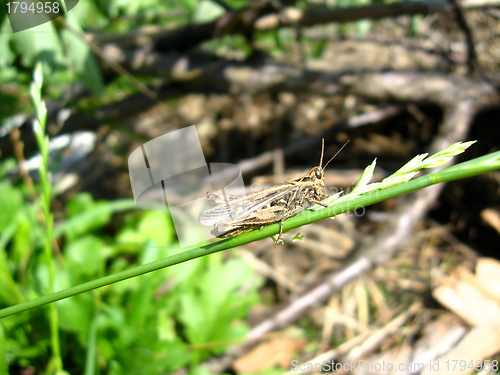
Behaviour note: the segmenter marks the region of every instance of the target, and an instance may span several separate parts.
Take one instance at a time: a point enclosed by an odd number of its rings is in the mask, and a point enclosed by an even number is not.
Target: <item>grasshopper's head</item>
[[[322,182],[324,186],[323,180],[324,182],[324,168],[320,167],[322,166],[317,166],[315,167],[314,167],[309,171],[308,176],[313,183]]]
[[[318,198],[326,196],[326,190],[324,180],[324,171],[327,166],[338,154],[345,147],[349,141],[347,141],[327,163],[322,167],[324,151],[324,138],[322,144],[322,149],[319,166],[313,168],[309,171],[308,176],[313,184],[314,188],[315,194]]]
[[[312,186],[314,190],[314,194],[318,199],[325,196],[326,192],[324,180],[324,170],[321,166],[317,166],[313,168],[308,172],[308,179],[312,184]]]

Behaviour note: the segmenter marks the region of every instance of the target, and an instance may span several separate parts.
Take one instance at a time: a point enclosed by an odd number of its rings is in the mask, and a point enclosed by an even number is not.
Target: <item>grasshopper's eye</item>
[[[322,179],[322,171],[318,169],[317,171],[316,169],[315,175],[317,179]]]

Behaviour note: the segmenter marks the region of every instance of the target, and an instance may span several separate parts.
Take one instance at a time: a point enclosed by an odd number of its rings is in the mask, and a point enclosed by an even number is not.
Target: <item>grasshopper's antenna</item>
[[[338,155],[349,142],[351,140],[347,140],[344,144],[336,153],[325,165],[322,169],[324,170],[331,161]],[[323,141],[323,148],[324,146],[324,139]],[[322,154],[323,156],[323,152],[322,150]],[[321,168],[321,165],[320,166]]]
[[[321,168],[322,163],[323,159],[324,151],[324,138],[322,138],[322,148],[320,160],[319,167]]]

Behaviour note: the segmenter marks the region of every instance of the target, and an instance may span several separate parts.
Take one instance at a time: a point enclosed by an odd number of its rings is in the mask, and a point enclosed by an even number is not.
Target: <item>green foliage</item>
[[[10,49],[9,44],[13,35],[10,31],[10,27],[8,23],[4,21],[0,28],[0,66],[1,70],[5,69],[10,66],[13,62],[15,58],[15,53]],[[0,79],[4,77],[0,77]]]
[[[165,246],[172,242],[175,238],[175,231],[170,217],[162,211],[150,211],[144,213],[141,218],[136,227],[125,226],[118,234],[116,239],[118,244],[130,244],[137,245],[143,243],[145,238],[146,238],[152,241],[158,246]],[[144,261],[147,262],[153,259],[158,257],[153,255]]]
[[[315,41],[310,43],[311,45],[311,56],[314,58],[321,58],[326,49],[328,45],[328,41],[326,40],[318,40],[320,41]]]
[[[5,342],[6,342],[6,339],[4,334],[4,330],[2,324],[0,324],[0,374],[7,374],[8,372],[7,354]]]
[[[46,134],[47,114],[47,107],[42,97],[43,73],[42,63],[38,61],[33,72],[33,78],[30,84],[30,95],[35,111],[35,117],[32,126],[38,148],[39,154],[38,172],[40,179],[40,192],[37,196],[42,220],[43,257],[40,263],[39,271],[43,271],[43,276],[41,286],[44,293],[53,293],[55,285],[55,265],[53,237],[54,216],[51,210],[52,187],[50,179],[49,168],[49,139]],[[50,349],[51,355],[48,363],[46,367],[48,372],[63,373],[60,342],[58,313],[54,304],[48,307],[48,320],[50,332]]]
[[[241,260],[232,260],[226,263],[214,262],[209,265],[206,273],[201,275],[193,287],[183,291],[180,301],[181,312],[179,317],[186,327],[185,334],[191,343],[198,344],[209,342],[216,342],[225,343],[229,340],[244,336],[247,330],[245,324],[233,320],[245,316],[248,309],[256,300],[256,295],[252,293],[246,293],[247,290],[253,291],[257,285],[251,276],[251,271],[246,263]],[[201,349],[193,353],[199,360],[206,359],[212,352],[219,353],[226,345],[222,345],[209,349]]]
[[[72,30],[66,29],[62,31],[62,39],[65,45],[69,60],[77,80],[84,82],[89,90],[93,92],[96,95],[101,96],[104,90],[104,84],[100,72],[99,65],[93,56],[89,46],[80,36],[75,34]],[[74,16],[74,12],[69,12],[66,17],[66,22],[75,30],[81,31],[76,16]]]
[[[67,29],[57,30],[55,21],[42,24],[33,28],[14,33],[11,32],[8,18],[4,17],[0,22],[0,72],[1,70],[0,81],[10,80],[25,81],[23,70],[27,68],[31,70],[37,61],[44,61],[44,68],[49,77],[59,72],[65,72],[65,82],[68,83],[68,71],[74,74],[72,81],[80,80],[95,94],[100,95],[103,88],[102,77],[96,60],[87,44],[82,40],[81,36]],[[78,19],[85,18],[79,15],[81,7],[77,6],[64,17],[73,30],[80,30]],[[11,63],[18,58],[23,66],[20,71],[13,68]],[[88,11],[88,6],[82,8]]]
[[[0,217],[0,298],[10,304],[21,303],[24,299],[18,287],[10,275],[11,270],[15,270],[15,265],[19,263],[23,258],[22,254],[20,250],[29,247],[19,246],[22,245],[27,245],[25,239],[24,234],[26,234],[26,213],[23,207],[22,197],[21,193],[6,183],[0,183],[0,206],[3,207],[3,213]],[[13,238],[14,246],[11,259],[8,258],[4,251],[2,251]]]
[[[409,36],[413,37],[419,35],[419,30],[425,18],[423,15],[416,15],[411,17],[411,21],[409,33]]]
[[[7,233],[11,232],[11,228],[14,226],[22,206],[22,202],[23,198],[21,193],[10,185],[4,182],[0,182],[0,196],[3,201],[2,206],[2,215],[0,215],[0,238],[2,238],[1,243],[5,241],[4,237]]]
[[[221,6],[214,2],[207,0],[202,1],[197,3],[192,16],[192,21],[195,23],[206,23],[214,20],[218,18],[224,14],[225,10]]]
[[[36,61],[43,61],[45,66],[51,70],[62,69],[65,58],[61,41],[52,22],[48,22],[31,29],[29,29],[12,34],[13,51],[21,58],[21,62],[24,67],[33,67]]]
[[[130,210],[136,207],[134,201],[130,199],[119,200],[110,202],[106,201],[95,201],[89,193],[81,193],[69,199],[67,205],[68,215],[67,220],[57,226],[54,231],[54,236],[57,238],[64,236],[66,240],[70,240],[103,226],[109,222],[113,213]]]
[[[72,345],[62,347],[63,362],[84,368],[87,374],[102,372],[117,374],[137,374],[168,373],[188,365],[192,368],[211,355],[220,353],[234,340],[243,337],[249,328],[242,322],[250,307],[258,301],[257,289],[260,283],[246,263],[239,259],[225,261],[221,255],[214,255],[128,280],[91,293],[80,294],[56,303],[61,341]],[[165,211],[148,211],[137,213],[132,199],[113,202],[96,201],[87,193],[81,193],[68,200],[64,220],[56,224],[55,234],[62,246],[62,257],[55,262],[54,289],[61,290],[139,264],[144,264],[178,253],[171,217]],[[0,308],[38,297],[47,284],[48,276],[47,264],[37,255],[43,244],[41,240],[41,225],[36,216],[37,205],[26,202],[20,189],[3,182],[0,186],[0,205],[6,209],[0,224]],[[0,335],[5,335],[5,340],[0,340],[1,369],[15,364],[21,367],[32,366],[38,369],[46,367],[50,341],[46,314],[42,308],[28,313],[18,314],[1,320]],[[109,225],[116,213],[121,213],[123,225],[116,231]]]

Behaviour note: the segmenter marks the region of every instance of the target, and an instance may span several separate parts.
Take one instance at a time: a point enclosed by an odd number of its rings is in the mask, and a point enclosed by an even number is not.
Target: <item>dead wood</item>
[[[268,31],[287,26],[292,26],[296,24],[303,26],[310,26],[335,22],[340,23],[357,21],[363,19],[379,19],[404,15],[415,15],[420,14],[424,15],[439,12],[448,12],[454,10],[446,0],[437,0],[435,1],[415,1],[387,4],[377,4],[368,6],[340,8],[318,7],[311,7],[303,10],[295,9],[287,9],[284,13],[280,14],[263,17],[256,23],[256,29],[260,31]],[[495,0],[491,1],[472,1],[466,2],[461,6],[465,10],[472,10],[487,7],[496,7],[500,6],[500,2]]]

